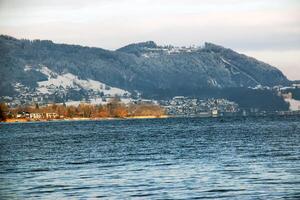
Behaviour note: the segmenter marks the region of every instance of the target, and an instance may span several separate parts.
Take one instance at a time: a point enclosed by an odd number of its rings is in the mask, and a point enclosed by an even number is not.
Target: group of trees
[[[164,111],[159,105],[140,103],[142,104],[124,104],[119,101],[115,100],[105,105],[80,104],[77,106],[70,106],[54,104],[46,106],[38,106],[37,104],[34,106],[21,106],[14,108],[8,108],[5,104],[1,104],[0,112],[0,116],[3,121],[6,118],[14,118],[17,114],[21,112],[38,113],[56,113],[60,119],[61,117],[68,118],[77,118],[75,117],[82,118],[105,118],[109,117],[116,118],[132,117],[137,116],[159,116],[164,115]]]
[[[0,103],[0,122],[3,121],[5,121],[7,116],[6,115],[6,114],[8,110],[8,108],[6,104],[4,103]]]

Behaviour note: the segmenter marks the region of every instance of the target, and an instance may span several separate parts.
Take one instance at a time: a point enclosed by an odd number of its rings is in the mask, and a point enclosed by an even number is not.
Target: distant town
[[[273,90],[277,91],[277,95],[283,98],[289,105],[289,110],[269,112],[256,108],[246,109],[242,108],[236,103],[223,98],[211,98],[203,99],[181,96],[176,96],[171,99],[165,100],[155,100],[143,99],[138,92],[135,98],[130,97],[126,92],[123,96],[112,96],[108,94],[99,96],[102,101],[93,101],[85,99],[80,101],[76,101],[65,103],[49,103],[42,98],[37,96],[31,97],[31,102],[29,98],[22,99],[14,99],[7,103],[1,103],[0,110],[0,115],[1,121],[39,121],[58,120],[81,119],[94,119],[113,118],[148,117],[204,117],[237,116],[244,116],[253,115],[257,116],[272,115],[300,115],[300,101],[298,96],[294,98],[292,91],[300,88],[300,84],[294,84],[289,87],[273,87],[273,88],[258,86],[251,89],[258,90]]]
[[[277,95],[283,98],[285,102],[289,103],[289,110],[285,111],[273,111],[273,112],[262,110],[255,108],[245,109],[240,107],[237,103],[230,101],[226,99],[217,99],[213,98],[203,99],[192,98],[181,96],[176,96],[172,99],[163,101],[159,101],[160,105],[164,108],[167,114],[173,116],[193,116],[206,117],[229,116],[242,116],[253,115],[257,116],[262,115],[296,115],[300,114],[300,103],[299,96],[294,99],[292,91],[297,89],[299,92],[300,84],[294,84],[288,87],[283,87],[277,86],[272,88],[263,86],[258,86],[251,89],[258,90],[272,90],[276,91]]]

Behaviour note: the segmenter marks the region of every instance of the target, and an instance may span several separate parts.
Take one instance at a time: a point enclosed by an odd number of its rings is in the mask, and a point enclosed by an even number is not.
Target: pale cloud
[[[291,71],[300,71],[299,56],[290,52],[300,51],[300,1],[296,0],[214,0],[207,1],[201,0],[94,0],[87,1],[71,0],[64,1],[58,0],[49,1],[35,0],[20,1],[14,0],[0,0],[0,33],[14,36],[19,38],[40,39],[50,39],[58,42],[79,44],[114,49],[118,48],[129,43],[149,40],[153,40],[160,44],[172,44],[181,46],[188,45],[201,45],[206,41],[212,42],[244,52],[258,52],[254,55],[265,54],[261,58],[275,65],[286,65],[278,58],[289,59],[287,66],[282,68],[289,78],[296,79]],[[283,53],[274,55],[274,51]]]

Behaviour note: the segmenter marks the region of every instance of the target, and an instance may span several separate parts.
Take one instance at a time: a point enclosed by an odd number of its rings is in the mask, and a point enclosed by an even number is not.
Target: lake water
[[[93,121],[0,124],[0,199],[91,199],[95,198],[120,199],[284,199],[300,199],[300,117],[266,117],[264,118],[187,118]]]

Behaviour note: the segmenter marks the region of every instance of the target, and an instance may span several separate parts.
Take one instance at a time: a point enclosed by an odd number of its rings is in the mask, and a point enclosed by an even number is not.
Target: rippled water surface
[[[94,121],[34,123],[6,124],[0,124],[0,199],[83,199],[96,198],[119,199],[210,199],[300,199],[300,118],[294,117],[248,118],[239,119],[235,118],[219,119],[188,118]]]

